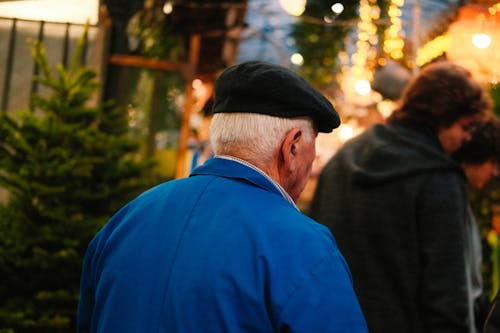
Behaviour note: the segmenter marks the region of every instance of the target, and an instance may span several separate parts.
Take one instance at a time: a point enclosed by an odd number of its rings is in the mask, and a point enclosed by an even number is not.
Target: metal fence
[[[50,63],[60,63],[66,66],[70,60],[76,44],[85,29],[85,25],[70,23],[60,23],[0,17],[0,112],[7,112],[29,107],[32,94],[39,92],[39,86],[37,81],[32,79],[37,75],[39,70],[31,55],[29,41],[44,43],[47,51],[47,55]],[[92,58],[87,41],[82,57],[81,63],[85,64]],[[89,28],[94,31],[98,28],[94,26]]]

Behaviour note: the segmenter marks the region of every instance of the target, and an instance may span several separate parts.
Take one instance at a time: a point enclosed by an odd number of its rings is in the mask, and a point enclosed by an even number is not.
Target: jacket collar
[[[237,158],[232,156],[220,155],[208,160],[202,165],[193,170],[190,176],[203,175],[211,175],[228,178],[243,180],[247,181],[270,192],[276,193],[284,198],[296,208],[297,208],[293,200],[283,188],[260,169],[246,161]]]

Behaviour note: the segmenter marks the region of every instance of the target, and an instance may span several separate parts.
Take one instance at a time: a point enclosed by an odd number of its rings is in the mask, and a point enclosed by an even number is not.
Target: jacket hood
[[[452,171],[462,173],[460,165],[444,152],[435,134],[431,131],[420,131],[403,127],[398,125],[375,125],[356,138],[347,143],[339,153],[345,155],[341,159],[345,165],[345,170],[350,170],[353,182],[361,186],[372,186],[405,177],[413,176],[431,171]]]

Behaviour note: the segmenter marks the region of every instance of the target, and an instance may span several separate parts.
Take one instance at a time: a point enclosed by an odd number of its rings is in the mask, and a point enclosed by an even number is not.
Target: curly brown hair
[[[461,148],[452,155],[457,161],[469,164],[481,164],[488,161],[500,162],[500,121],[496,118],[493,117],[487,121],[478,123],[473,127],[471,140],[463,144]]]
[[[402,93],[399,106],[387,121],[392,122],[399,122],[415,128],[426,127],[432,129],[435,133],[439,129],[449,127],[460,118],[466,116],[476,116],[481,117],[491,112],[492,103],[491,98],[476,80],[472,76],[468,70],[450,61],[439,61],[425,66],[416,77],[411,80]]]

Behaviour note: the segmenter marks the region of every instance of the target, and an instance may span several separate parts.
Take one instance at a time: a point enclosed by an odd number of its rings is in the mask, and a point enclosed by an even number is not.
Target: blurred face
[[[463,145],[462,144],[470,140],[471,136],[470,131],[472,122],[476,119],[473,115],[460,118],[449,127],[438,130],[438,138],[446,154],[450,155]]]
[[[468,183],[472,187],[476,189],[480,189],[484,188],[491,179],[499,174],[499,167],[497,162],[491,161],[487,161],[481,164],[463,164],[462,166],[466,175]]]

